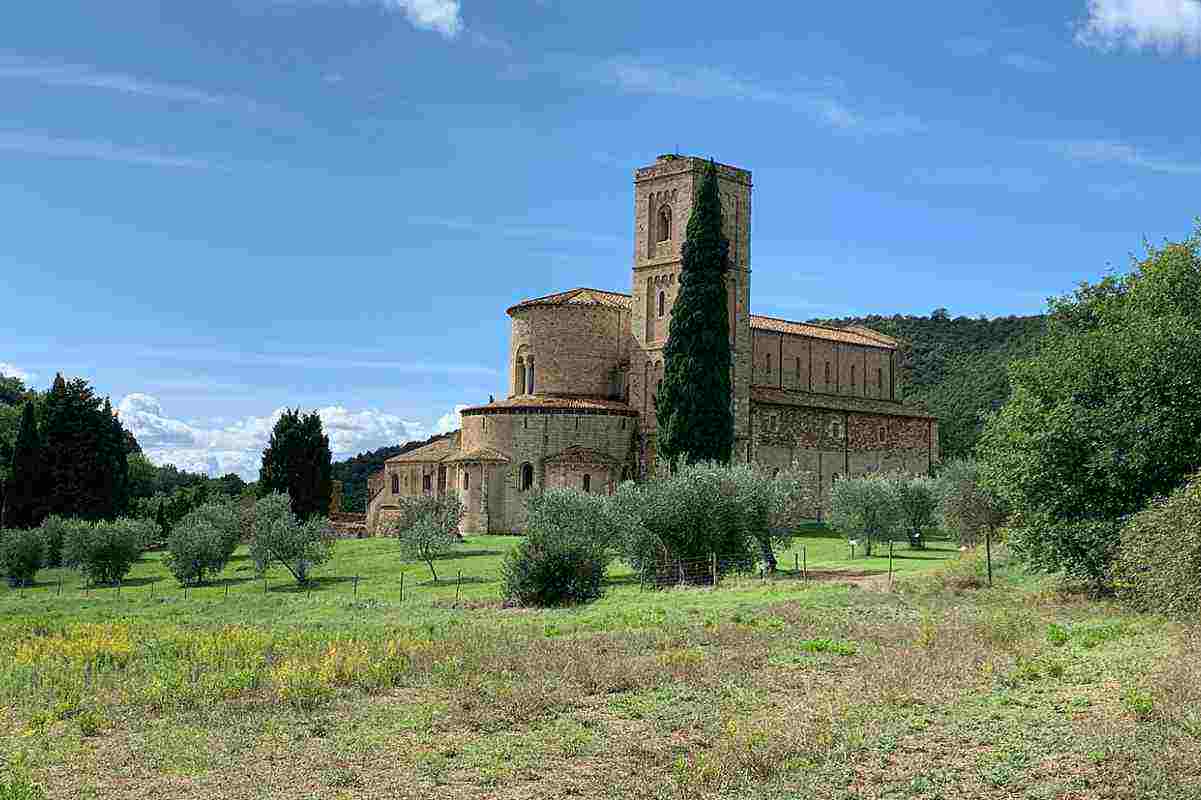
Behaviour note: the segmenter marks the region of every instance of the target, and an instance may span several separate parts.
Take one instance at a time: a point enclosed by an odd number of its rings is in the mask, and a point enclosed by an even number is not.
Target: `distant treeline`
[[[1010,395],[1008,365],[1013,358],[1032,354],[1034,344],[1044,331],[1046,319],[1043,315],[988,318],[951,317],[946,309],[940,308],[927,317],[895,315],[813,320],[819,323],[841,326],[862,325],[900,341],[899,361],[904,403],[928,410],[939,418],[940,444],[944,458],[971,457],[982,431],[984,415],[999,409]]]

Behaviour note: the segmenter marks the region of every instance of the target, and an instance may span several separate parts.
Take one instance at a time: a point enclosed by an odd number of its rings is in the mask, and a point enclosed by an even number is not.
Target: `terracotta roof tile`
[[[463,409],[461,413],[468,415],[518,409],[526,410],[571,411],[622,413],[632,416],[637,415],[637,410],[630,407],[627,403],[619,401],[579,397],[561,397],[538,395],[519,395],[507,399],[495,401],[490,404]]]
[[[507,455],[493,448],[485,447],[479,447],[463,453],[452,454],[443,459],[443,461],[450,462],[478,462],[482,461],[499,462],[508,463],[511,459]]]
[[[891,349],[896,349],[896,342],[890,338],[861,327],[836,328],[808,323],[804,323],[751,314],[750,323],[752,330],[761,330],[802,336],[864,346]]]
[[[408,462],[425,463],[436,462],[459,452],[457,433],[401,455],[389,458],[386,463],[403,463]]]
[[[559,306],[564,305],[609,307],[627,310],[631,307],[631,295],[589,288],[581,287],[535,298],[524,300],[508,309],[506,313],[510,313],[516,309],[537,306]]]

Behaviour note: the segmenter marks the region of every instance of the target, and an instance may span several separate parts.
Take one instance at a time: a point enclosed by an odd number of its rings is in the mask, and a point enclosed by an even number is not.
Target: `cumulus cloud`
[[[5,362],[0,362],[0,375],[19,379],[28,385],[32,380],[36,379],[36,374],[23,370],[16,366]]]
[[[385,5],[401,10],[413,25],[417,28],[436,31],[449,38],[456,37],[463,27],[459,0],[385,0]]]
[[[274,426],[286,409],[279,408],[266,416],[252,416],[226,424],[215,423],[210,427],[186,422],[172,417],[163,409],[159,400],[149,394],[136,393],[126,396],[117,406],[123,423],[134,433],[148,458],[155,464],[173,464],[182,469],[216,475],[234,472],[249,480],[257,479],[262,455]],[[376,410],[353,411],[340,406],[330,406],[318,410],[335,459],[342,459],[364,451],[427,437],[428,433],[420,423],[407,421],[396,415]]]
[[[445,434],[460,429],[462,424],[461,417],[461,412],[469,406],[460,404],[455,406],[453,411],[445,414],[440,417],[436,423],[434,432],[440,434]]]
[[[1088,0],[1088,16],[1077,32],[1077,42],[1102,49],[1125,47],[1136,50],[1151,49],[1164,53],[1182,52],[1192,56],[1201,55],[1201,0]]]

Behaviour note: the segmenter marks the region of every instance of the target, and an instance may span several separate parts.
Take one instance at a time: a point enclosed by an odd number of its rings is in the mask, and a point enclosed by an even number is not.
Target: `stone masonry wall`
[[[513,311],[513,332],[509,368],[510,375],[516,376],[515,358],[522,350],[534,360],[534,393],[541,394],[586,396],[606,398],[618,396],[624,392],[621,367],[627,356],[626,326],[628,314],[620,309],[601,306],[533,306]],[[514,376],[509,382],[517,384]]]

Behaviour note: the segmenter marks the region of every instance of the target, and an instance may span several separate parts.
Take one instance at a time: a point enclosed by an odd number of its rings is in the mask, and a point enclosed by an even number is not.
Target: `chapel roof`
[[[459,454],[459,437],[456,433],[406,453],[387,459],[387,463],[428,463],[441,461],[446,457]]]
[[[507,455],[498,450],[488,447],[478,447],[466,452],[458,453],[452,453],[441,460],[448,462],[499,462],[506,463],[511,460]]]
[[[462,409],[461,413],[466,415],[524,410],[555,413],[616,413],[634,416],[639,412],[626,403],[621,401],[582,397],[562,397],[543,395],[519,395],[501,400],[497,400],[489,404]]]
[[[861,326],[851,326],[839,328],[811,323],[805,323],[752,314],[750,320],[751,329],[797,335],[857,345],[891,349],[896,349],[897,344],[896,340]]]
[[[631,295],[584,287],[577,288],[521,301],[508,309],[506,313],[512,313],[515,309],[539,306],[600,306],[628,310],[631,306]]]

